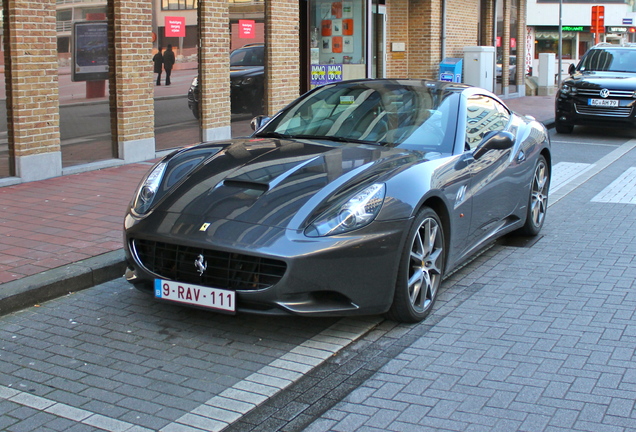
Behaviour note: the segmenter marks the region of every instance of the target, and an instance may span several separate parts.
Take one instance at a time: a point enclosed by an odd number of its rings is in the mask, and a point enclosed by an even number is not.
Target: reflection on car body
[[[355,80],[322,86],[308,92],[270,119],[258,116],[253,122],[258,130],[248,138],[207,143],[174,152],[157,163],[141,182],[125,217],[125,247],[128,266],[127,279],[141,289],[152,290],[157,298],[228,313],[244,312],[317,316],[385,313],[394,320],[417,323],[431,312],[443,277],[497,237],[513,231],[536,236],[545,222],[551,167],[550,141],[544,126],[531,118],[516,116],[491,92],[460,84],[421,80]]]

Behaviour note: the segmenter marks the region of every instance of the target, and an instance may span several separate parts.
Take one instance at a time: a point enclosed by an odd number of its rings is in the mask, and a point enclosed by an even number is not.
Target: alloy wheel
[[[428,309],[434,300],[441,281],[443,262],[443,239],[441,228],[435,219],[429,217],[423,220],[414,237],[410,253],[408,281],[408,293],[412,307],[418,312],[422,312]]]
[[[547,208],[549,181],[547,165],[542,159],[537,165],[534,175],[532,185],[532,189],[530,203],[530,214],[532,222],[536,227],[540,227],[542,224],[546,214]]]

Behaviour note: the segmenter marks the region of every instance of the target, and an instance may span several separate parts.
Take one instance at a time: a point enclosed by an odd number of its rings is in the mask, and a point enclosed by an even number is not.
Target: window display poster
[[[311,4],[312,47],[320,48],[320,64],[332,64],[336,63],[357,64],[364,63],[365,2],[361,0],[344,1],[310,0]]]
[[[310,84],[313,86],[317,86],[326,84],[334,82],[338,82],[343,80],[343,69],[342,64],[331,64],[327,65],[315,64],[311,64],[311,77]]]

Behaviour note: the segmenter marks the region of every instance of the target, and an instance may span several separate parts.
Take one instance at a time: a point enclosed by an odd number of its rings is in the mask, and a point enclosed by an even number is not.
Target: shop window
[[[4,15],[3,10],[0,9],[0,178],[11,176],[11,164],[12,160],[8,146],[8,132],[7,113],[6,90],[5,86],[6,84],[4,64]]]
[[[340,1],[315,0],[310,2],[310,61],[312,78],[311,82],[313,86],[344,79],[362,78],[366,77],[365,61],[366,41],[366,2],[360,0]]]
[[[538,59],[540,53],[558,53],[558,40],[550,38],[551,39],[541,39],[537,38],[535,42],[535,59]],[[562,41],[562,59],[573,59],[573,39],[567,39],[563,38]]]
[[[176,10],[197,9],[198,7],[198,0],[162,0],[162,10]]]
[[[58,38],[58,83],[61,149],[63,168],[116,158],[111,133],[111,117],[108,99],[109,91],[108,80],[108,27],[103,24],[106,18],[106,6],[83,11],[81,16],[89,19],[74,22],[75,30],[71,25],[73,42],[69,43],[62,38]],[[69,44],[73,52],[67,53]]]

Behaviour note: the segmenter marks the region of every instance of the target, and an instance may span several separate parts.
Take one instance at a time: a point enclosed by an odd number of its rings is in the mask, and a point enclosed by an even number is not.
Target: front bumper
[[[195,234],[188,238],[167,233],[150,234],[142,222],[134,224],[126,230],[125,249],[128,266],[127,279],[140,288],[150,290],[155,278],[168,279],[165,274],[154,273],[140,256],[135,243],[141,239],[160,241],[164,244],[185,245],[205,255],[217,251],[233,256],[238,256],[283,262],[286,268],[280,278],[269,286],[256,284],[215,288],[233,289],[236,293],[237,312],[247,312],[265,314],[288,314],[322,316],[377,314],[386,312],[392,303],[398,266],[404,239],[404,232],[410,221],[375,222],[349,235],[319,238],[309,238],[298,232],[273,227],[255,226],[233,221],[216,221],[225,225],[223,231],[236,234],[228,236],[218,233],[214,237]],[[251,241],[236,240],[238,232],[249,233]],[[193,266],[194,259],[186,257],[184,262]],[[252,281],[264,279],[260,276]]]
[[[618,99],[619,107],[596,107],[591,105],[589,101],[591,98],[580,96],[564,95],[560,92],[555,99],[555,122],[566,125],[588,125],[599,126],[612,125],[632,127],[636,125],[636,101],[632,98],[626,99]]]

